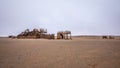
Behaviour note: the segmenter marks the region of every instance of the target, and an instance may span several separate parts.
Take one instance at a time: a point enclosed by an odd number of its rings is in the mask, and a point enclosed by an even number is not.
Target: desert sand
[[[56,40],[38,39],[16,39],[4,38],[0,38],[0,68],[120,68],[120,40],[110,39],[93,39],[81,38],[77,37],[79,38],[74,38],[71,40]]]

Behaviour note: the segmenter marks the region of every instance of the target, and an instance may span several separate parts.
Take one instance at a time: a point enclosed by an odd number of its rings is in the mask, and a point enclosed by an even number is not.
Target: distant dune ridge
[[[115,39],[119,40],[120,38],[120,36],[106,35],[82,35],[72,36],[72,32],[68,30],[63,31],[59,31],[56,33],[57,35],[56,37],[55,34],[53,34],[47,33],[47,29],[41,28],[39,29],[35,28],[31,31],[28,29],[25,30],[16,36],[10,35],[7,37],[12,38],[25,39],[67,39],[67,40],[71,39],[72,41],[72,37],[80,38],[84,38],[97,39]]]
[[[99,36],[95,35],[77,35],[79,36],[74,36],[72,37],[79,38],[84,38],[97,39],[115,39],[120,40],[120,36],[116,36],[108,35]]]

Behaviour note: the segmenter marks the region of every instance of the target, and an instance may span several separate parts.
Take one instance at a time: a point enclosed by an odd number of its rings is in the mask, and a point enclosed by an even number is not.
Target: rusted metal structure
[[[32,30],[34,31],[29,31],[31,30],[27,29],[18,35],[17,34],[17,38],[21,38],[24,39],[26,38],[31,39],[29,38],[34,39],[40,38],[49,39],[55,39],[54,34],[47,34],[47,29],[42,29],[42,28],[39,30],[35,28],[35,29]]]
[[[57,33],[57,39],[72,39],[71,35],[71,31],[61,31]]]

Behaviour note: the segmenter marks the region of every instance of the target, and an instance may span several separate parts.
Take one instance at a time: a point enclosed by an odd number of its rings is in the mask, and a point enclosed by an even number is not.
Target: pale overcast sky
[[[67,30],[71,30],[72,34],[75,35],[120,35],[120,0],[0,0],[0,36],[15,35],[19,34],[20,33],[26,29],[29,28],[30,30],[34,28],[44,28],[48,29],[48,33],[57,33],[58,31]]]

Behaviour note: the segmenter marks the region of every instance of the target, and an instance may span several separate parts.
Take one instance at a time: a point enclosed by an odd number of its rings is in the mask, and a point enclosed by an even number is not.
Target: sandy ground
[[[91,39],[77,38],[73,38],[73,40],[55,40],[37,39],[16,39],[0,38],[0,68],[120,68],[120,40],[116,40],[110,39],[112,40],[102,39]]]

